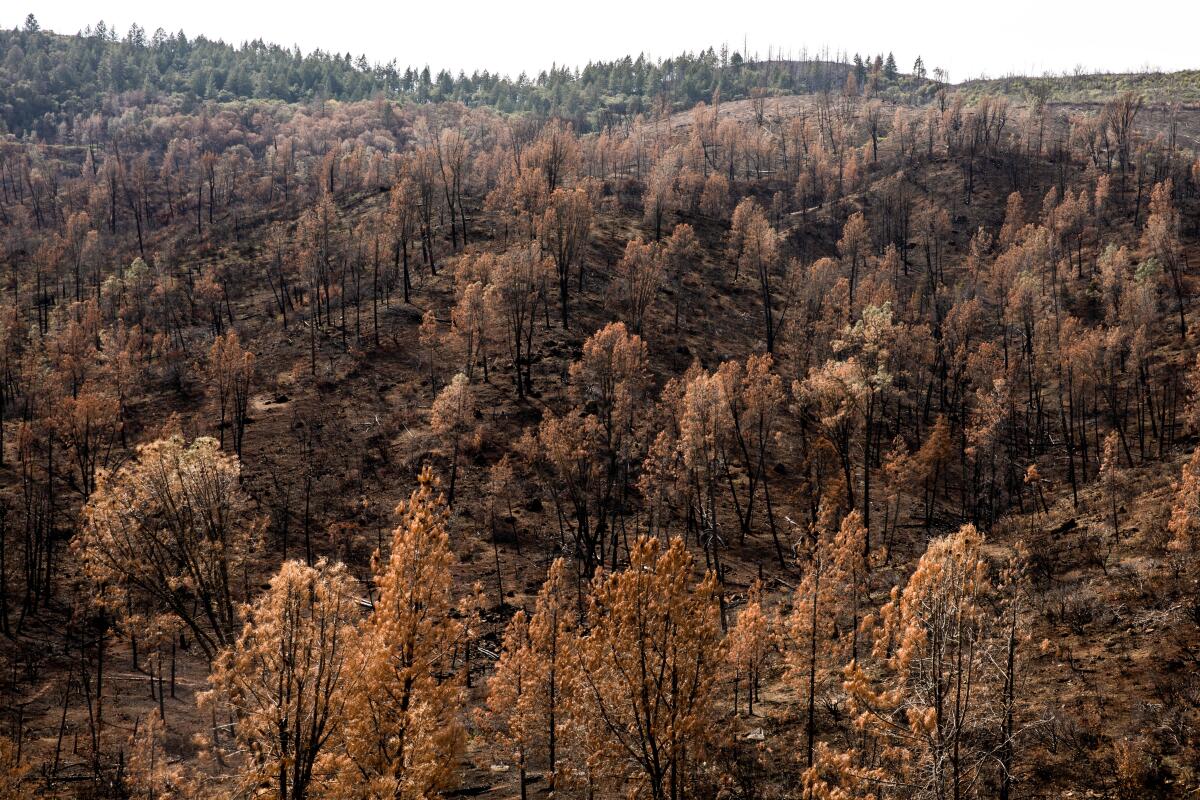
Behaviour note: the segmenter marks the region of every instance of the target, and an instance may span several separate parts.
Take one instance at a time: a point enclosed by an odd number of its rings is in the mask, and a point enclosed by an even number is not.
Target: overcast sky
[[[279,3],[256,0],[204,0],[200,3],[141,0],[24,2],[7,0],[0,11],[0,24],[12,28],[33,10],[43,28],[72,34],[102,19],[123,34],[136,21],[150,34],[157,28],[237,43],[257,38],[299,48],[363,54],[373,61],[470,71],[483,68],[515,75],[523,70],[533,74],[555,62],[574,66],[641,52],[658,58],[726,43],[735,51],[748,42],[749,51],[765,58],[769,49],[798,56],[802,49],[871,53],[892,51],[904,72],[920,54],[929,68],[944,67],[955,82],[972,77],[1051,71],[1124,71],[1151,68],[1167,70],[1200,68],[1200,0],[1145,0],[1117,3],[1106,0],[1004,0],[986,3],[970,0],[813,2],[752,0],[675,2],[656,0],[448,0],[433,2],[349,0]]]

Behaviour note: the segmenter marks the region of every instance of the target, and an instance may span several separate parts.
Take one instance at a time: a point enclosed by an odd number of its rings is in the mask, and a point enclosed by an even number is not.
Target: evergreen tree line
[[[590,63],[581,69],[564,66],[514,78],[484,70],[468,74],[411,67],[401,69],[395,61],[371,64],[366,57],[315,50],[309,53],[256,39],[236,47],[220,41],[157,30],[151,35],[135,23],[124,36],[102,21],[72,36],[42,30],[31,13],[21,28],[0,32],[0,132],[52,140],[59,128],[76,116],[121,106],[168,102],[180,113],[191,113],[199,102],[256,99],[297,102],[325,99],[349,101],[380,97],[426,102],[453,101],[510,112],[524,112],[571,119],[579,130],[593,129],[634,114],[689,107],[718,93],[727,100],[747,97],[755,89],[783,93],[839,90],[852,69],[862,84],[868,69],[857,54],[852,64],[842,55],[802,53],[797,60],[758,60],[722,47],[655,61],[643,55]],[[883,83],[899,92],[929,85],[923,79],[902,77],[888,53]]]

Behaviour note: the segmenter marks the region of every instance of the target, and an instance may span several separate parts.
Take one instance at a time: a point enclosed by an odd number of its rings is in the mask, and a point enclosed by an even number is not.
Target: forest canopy
[[[745,97],[755,88],[790,94],[839,88],[854,65],[826,55],[787,60],[756,61],[737,52],[706,50],[654,61],[640,54],[578,67],[556,66],[534,75],[505,76],[484,70],[470,75],[432,68],[371,63],[364,57],[315,50],[309,53],[256,39],[237,46],[199,36],[190,39],[183,31],[149,33],[134,23],[124,35],[102,21],[72,36],[40,30],[34,18],[19,29],[0,31],[0,118],[6,131],[20,135],[30,131],[49,139],[59,122],[102,109],[120,95],[122,105],[168,104],[186,113],[206,101],[226,102],[242,99],[276,100],[289,103],[322,100],[354,101],[378,97],[424,102],[454,101],[510,112],[528,112],[570,119],[584,130],[627,115],[645,112],[656,106],[678,109],[720,94],[729,99]],[[900,91],[918,91],[927,81],[901,76],[894,71],[886,79]]]

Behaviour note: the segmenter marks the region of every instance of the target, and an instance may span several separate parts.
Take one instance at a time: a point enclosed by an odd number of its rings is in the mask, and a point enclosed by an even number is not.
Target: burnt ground
[[[1166,588],[1173,560],[1163,547],[1170,484],[1194,442],[1188,440],[1163,460],[1140,464],[1130,472],[1118,531],[1113,536],[1095,488],[1082,491],[1078,508],[1071,504],[1060,469],[1046,464],[1048,512],[1009,515],[990,533],[990,547],[997,558],[1022,539],[1041,560],[1030,604],[1023,712],[1031,731],[1022,761],[1023,797],[1057,797],[1067,787],[1113,792],[1117,744],[1148,732],[1168,738],[1180,730],[1179,715],[1196,714],[1200,642],[1192,598]],[[258,381],[243,455],[246,485],[269,515],[278,481],[295,481],[308,465],[298,443],[307,435],[319,442],[320,469],[313,493],[310,535],[315,553],[345,558],[357,576],[368,577],[370,554],[395,523],[394,506],[412,490],[420,465],[431,462],[446,472],[447,453],[429,429],[429,409],[437,388],[454,375],[458,358],[446,348],[434,355],[433,375],[417,334],[422,312],[432,307],[447,331],[456,255],[444,252],[436,276],[420,270],[412,306],[394,297],[381,316],[379,347],[366,339],[342,350],[340,338],[323,341],[316,378],[309,374],[307,329],[294,320],[286,331],[270,313],[270,292],[250,289],[235,305],[236,326],[257,355]],[[514,486],[514,516],[501,535],[499,558],[504,603],[496,597],[496,569],[483,493],[487,467],[548,409],[566,409],[564,374],[586,335],[616,316],[607,276],[631,235],[650,236],[635,208],[601,212],[587,258],[589,278],[569,330],[538,320],[533,396],[519,402],[511,386],[511,366],[501,354],[490,382],[476,384],[483,440],[464,457],[451,524],[459,587],[481,583],[490,605],[484,649],[491,653],[510,608],[529,605],[551,558],[561,552],[553,506],[527,479]],[[66,599],[84,592],[61,584],[49,610],[29,619],[17,643],[4,643],[18,695],[2,701],[25,732],[23,750],[39,764],[57,763],[55,793],[81,793],[88,771],[87,712],[75,689],[63,716],[65,676],[79,673],[80,651],[63,633],[72,618]],[[697,360],[707,367],[760,351],[758,294],[746,278],[736,284],[722,258],[721,227],[688,217],[705,246],[705,257],[684,283],[684,319],[679,333],[670,330],[671,295],[660,291],[646,334],[656,386]],[[127,739],[140,719],[158,709],[142,665],[134,665],[128,639],[112,637],[106,654],[103,737],[110,752]],[[984,175],[972,206],[960,207],[961,172],[952,165],[935,163],[909,178],[916,193],[958,207],[953,236],[959,252],[977,225],[997,226],[1009,188],[1002,174]],[[789,687],[775,674],[765,690],[758,717],[729,720],[736,737],[763,728],[763,748],[774,752],[766,783],[793,787],[797,773],[788,764],[800,731]],[[214,414],[201,386],[191,382],[180,392],[154,388],[136,410],[138,440],[175,428],[190,436],[213,433]],[[196,711],[195,693],[204,689],[207,666],[188,652],[178,653],[175,695],[165,701],[169,750],[189,761],[208,722]],[[729,549],[728,590],[733,601],[761,573],[773,604],[784,607],[799,571],[775,564],[769,535],[760,528],[743,547]],[[953,528],[957,520],[944,511],[932,527],[903,526],[890,564],[875,576],[876,602],[903,577],[930,537]],[[832,216],[839,208],[790,219],[790,246],[812,254],[830,254],[839,232]],[[473,795],[513,796],[512,775],[490,769],[496,754],[474,741],[463,781]],[[219,247],[202,257],[260,275],[265,255],[254,230],[236,247]],[[373,195],[340,199],[346,230],[385,200]],[[246,582],[261,585],[286,553],[275,536]],[[798,478],[783,468],[773,487],[783,517],[799,491]],[[1161,336],[1159,357],[1173,360],[1195,352],[1195,333],[1185,342]],[[286,557],[303,556],[302,525],[293,500]],[[492,231],[485,215],[472,219],[472,247],[487,246]],[[479,704],[489,656],[477,661],[472,702]],[[1181,746],[1166,758],[1196,768],[1195,753]],[[15,480],[11,457],[0,475],[8,486]],[[826,729],[838,723],[838,708],[823,713]],[[1200,248],[1191,247],[1189,263],[1200,263]]]

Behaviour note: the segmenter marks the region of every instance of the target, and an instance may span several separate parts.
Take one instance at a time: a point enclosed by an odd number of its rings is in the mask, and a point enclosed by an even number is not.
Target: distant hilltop
[[[0,32],[0,133],[52,139],[58,126],[80,116],[119,114],[125,108],[164,103],[180,113],[190,113],[198,103],[264,100],[290,103],[329,100],[350,101],[383,98],[407,102],[450,102],[567,119],[580,131],[593,130],[630,117],[685,110],[700,102],[822,92],[854,92],[894,102],[923,104],[949,88],[976,96],[989,93],[1059,102],[1095,102],[1128,89],[1143,94],[1148,102],[1200,102],[1200,72],[1028,77],[1018,76],[950,84],[942,71],[916,58],[911,67],[901,67],[891,52],[871,55],[804,53],[798,58],[759,58],[712,47],[658,60],[639,55],[575,66],[554,66],[535,75],[508,76],[483,70],[470,73],[369,62],[366,57],[315,50],[309,53],[256,39],[236,46],[208,38],[158,30],[151,35],[135,24],[123,36],[101,22],[71,36],[42,30],[31,14],[23,27]]]

